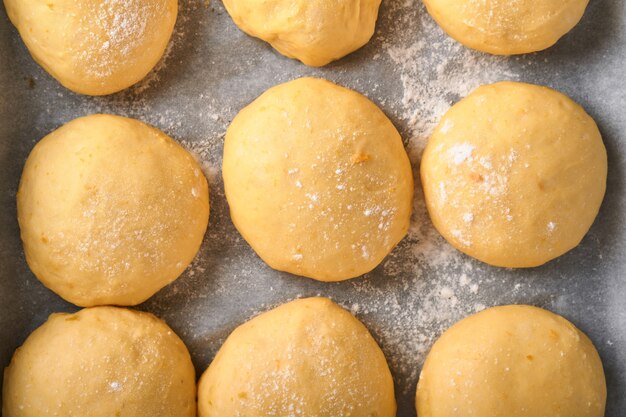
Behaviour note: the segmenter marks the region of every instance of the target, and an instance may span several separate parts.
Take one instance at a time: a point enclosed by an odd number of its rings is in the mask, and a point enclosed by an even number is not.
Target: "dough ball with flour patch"
[[[381,0],[270,0],[266,1],[250,0],[224,0],[224,5],[236,24],[246,33],[270,43],[274,48],[287,57],[295,58],[309,66],[323,66],[356,50],[366,44],[373,35]]]
[[[224,148],[223,175],[226,194],[234,224],[258,255],[273,268],[324,281],[339,281],[359,276],[375,268],[407,232],[412,208],[413,182],[411,167],[400,136],[390,121],[376,105],[360,94],[321,79],[301,78],[270,89],[239,113],[227,131]]]
[[[178,5],[176,0],[4,0],[9,18],[13,22],[34,59],[48,72],[63,85],[73,91],[89,95],[106,95],[120,91],[136,83],[145,77],[163,56],[173,31],[177,15]]]
[[[480,87],[451,108],[444,116],[427,144],[421,163],[421,176],[428,210],[435,227],[455,247],[469,255],[489,264],[505,267],[534,267],[545,263],[563,254],[578,245],[591,226],[598,212],[605,193],[607,174],[607,154],[599,131],[593,119],[578,105],[564,95],[548,88],[513,82],[502,82]]]
[[[33,332],[15,353],[9,366],[4,372],[2,415],[9,417],[42,417],[65,416],[115,417],[192,417],[196,416],[195,389],[195,372],[187,348],[175,333],[162,321],[150,314],[114,307],[94,307],[72,314],[53,314],[43,325]]]
[[[326,298],[308,298],[290,302],[258,316],[234,330],[218,352],[215,358],[200,380],[198,388],[198,403],[199,417],[236,416],[244,415],[249,417],[284,416],[320,417],[359,416],[395,417],[396,413],[393,380],[383,353],[364,325],[347,311]]]
[[[513,417],[552,417],[556,416],[579,417],[604,417],[607,392],[602,363],[597,351],[588,337],[563,317],[539,308],[522,305],[512,305],[491,308],[461,320],[445,332],[434,344],[424,364],[417,387],[416,408],[420,417],[476,416]]]
[[[130,305],[141,303],[179,276],[193,259],[201,244],[208,222],[209,210],[208,185],[199,165],[187,151],[162,132],[136,120],[110,115],[93,115],[74,120],[45,137],[35,146],[25,165],[17,197],[18,217],[26,258],[33,272],[45,285],[70,302],[82,306],[111,304]]]
[[[427,10],[437,23],[452,37],[468,47],[492,54],[503,55],[523,54],[543,50],[553,45],[579,22],[583,15],[589,1],[583,0],[424,0]]]

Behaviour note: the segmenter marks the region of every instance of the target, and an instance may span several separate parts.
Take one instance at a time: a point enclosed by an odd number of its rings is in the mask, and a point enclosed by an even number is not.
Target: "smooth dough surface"
[[[94,115],[74,120],[45,137],[35,146],[25,165],[17,197],[19,223],[27,261],[34,274],[48,287],[67,300],[81,306],[110,304],[121,305],[134,305],[142,302],[179,276],[193,259],[200,246],[208,223],[209,207],[207,182],[197,162],[188,152],[162,132],[136,120],[110,115]]]
[[[295,58],[310,66],[323,66],[356,50],[366,44],[373,35],[381,0],[224,0],[224,5],[236,24],[246,33],[270,43],[274,48],[287,57]]]
[[[503,55],[523,54],[546,49],[553,45],[579,22],[590,0],[424,0],[427,10],[437,23],[452,37],[468,47],[492,54]]]
[[[174,28],[178,9],[178,0],[4,0],[9,18],[13,22],[34,59],[64,86],[76,92],[89,95],[106,95],[120,91],[143,79],[163,56]]]
[[[428,142],[421,164],[422,183],[429,213],[436,228],[455,247],[467,254],[489,264],[505,267],[532,267],[540,265],[563,254],[578,245],[591,226],[598,212],[605,193],[607,173],[607,155],[600,133],[593,119],[578,105],[564,95],[548,88],[513,82],[502,82],[480,87],[451,108],[444,116]]]
[[[196,415],[195,392],[195,372],[187,348],[174,332],[162,321],[150,314],[114,307],[95,307],[72,314],[53,314],[42,326],[35,330],[15,353],[9,366],[4,372],[2,416],[11,417],[41,417],[64,416],[114,417],[192,417]]]
[[[324,281],[337,281],[357,277],[375,268],[407,232],[412,208],[413,180],[411,167],[400,136],[390,121],[377,106],[360,94],[321,79],[301,78],[270,89],[239,113],[227,131],[224,149],[223,173],[226,194],[234,224],[260,257],[273,268]]]
[[[462,320],[446,331],[437,341],[428,355],[421,373],[417,389],[416,406],[419,417],[483,416],[496,417],[603,417],[607,393],[602,363],[596,349],[586,335],[562,317],[545,310],[530,306],[516,305],[491,308]]]
[[[201,378],[198,387],[198,408],[200,417],[255,417],[278,416],[323,417],[396,417],[393,380],[382,352],[364,325],[347,311],[325,298],[308,298],[290,302],[256,317],[233,331]]]

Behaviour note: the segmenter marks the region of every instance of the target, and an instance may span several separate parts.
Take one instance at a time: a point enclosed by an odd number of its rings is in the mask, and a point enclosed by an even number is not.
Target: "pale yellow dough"
[[[543,50],[553,45],[579,22],[590,0],[424,0],[427,10],[437,23],[452,37],[468,47],[492,54],[503,55],[523,54]]]
[[[309,298],[294,301],[262,314],[239,327],[230,335],[200,380],[198,388],[198,403],[199,417],[265,417],[269,416],[330,417],[396,417],[393,381],[384,356],[365,326],[347,311],[326,298]]]
[[[596,349],[586,335],[562,317],[545,310],[531,306],[518,305],[491,308],[462,320],[446,331],[435,343],[424,364],[417,387],[416,406],[419,417],[603,417],[607,393],[602,363]]]
[[[9,18],[17,28],[24,42],[35,60],[64,86],[76,92],[89,95],[106,95],[120,91],[142,80],[163,56],[174,28],[178,7],[177,0],[4,0]]]
[[[72,314],[53,314],[42,326],[35,330],[15,353],[9,366],[4,372],[2,415],[8,417],[192,417],[196,416],[195,391],[195,373],[190,356],[184,344],[164,322],[150,314],[112,307],[95,307]]]
[[[162,132],[136,120],[110,115],[94,115],[74,120],[45,137],[35,146],[25,165],[17,197],[18,217],[27,261],[33,272],[45,285],[70,302],[82,306],[110,304],[131,305],[141,303],[181,274],[194,257],[200,246],[208,223],[209,207],[207,182],[197,162],[188,152]]]
[[[389,120],[377,106],[360,94],[320,79],[302,78],[270,89],[238,114],[227,131],[224,149],[223,172],[226,195],[234,224],[260,257],[273,268],[324,281],[339,281],[359,276],[375,268],[407,232],[412,208],[413,180],[410,163],[399,134]]]
[[[322,66],[343,57],[365,45],[373,35],[381,0],[224,0],[224,5],[236,24],[246,33],[270,43],[274,48],[287,57],[295,58],[310,66]]]
[[[489,264],[505,267],[534,267],[554,259],[578,245],[591,226],[598,212],[605,193],[607,173],[607,155],[601,136],[593,119],[578,105],[564,95],[548,88],[513,82],[503,82],[481,87],[452,107],[445,115],[431,137],[422,158],[421,175],[428,210],[435,227],[455,247],[469,255]]]

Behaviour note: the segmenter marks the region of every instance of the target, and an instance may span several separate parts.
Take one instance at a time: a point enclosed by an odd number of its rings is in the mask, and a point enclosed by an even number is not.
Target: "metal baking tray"
[[[433,341],[452,323],[487,306],[515,303],[535,304],[566,316],[592,338],[603,360],[608,384],[607,417],[626,416],[626,137],[626,3],[618,0],[592,0],[581,23],[548,51],[516,57],[495,57],[466,49],[446,36],[434,23],[419,0],[383,0],[375,36],[366,47],[324,68],[310,68],[280,55],[267,45],[238,31],[219,0],[180,0],[180,14],[167,56],[144,81],[122,93],[101,98],[80,96],[66,90],[34,63],[1,7],[0,16],[0,366],[7,366],[16,347],[53,312],[77,310],[44,287],[31,273],[24,258],[16,216],[15,196],[24,161],[35,143],[49,132],[77,116],[101,112],[125,115],[143,120],[165,131],[197,155],[209,180],[211,192],[211,215],[209,229],[197,258],[182,277],[136,308],[152,312],[166,320],[188,345],[199,376],[229,333],[251,316],[299,296],[326,295],[353,311],[369,328],[385,352],[395,379],[399,417],[414,416],[414,392],[420,368]],[[431,129],[448,107],[480,84],[509,79],[546,85],[565,93],[584,106],[600,127],[610,157],[607,195],[595,224],[580,246],[544,267],[522,270],[497,269],[471,259],[452,249],[434,230],[425,212],[422,193],[416,180],[415,210],[409,234],[380,266],[364,277],[340,283],[321,283],[272,270],[261,261],[236,231],[230,220],[220,172],[224,131],[238,111],[269,87],[305,75],[327,78],[367,95],[383,109],[403,135],[417,178],[420,154]]]

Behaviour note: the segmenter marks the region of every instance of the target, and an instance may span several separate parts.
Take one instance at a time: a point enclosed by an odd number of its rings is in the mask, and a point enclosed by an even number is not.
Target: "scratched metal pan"
[[[127,115],[153,124],[179,141],[200,158],[211,186],[211,219],[206,239],[193,265],[179,279],[137,308],[155,313],[171,325],[190,349],[198,374],[204,370],[227,335],[250,316],[300,296],[324,294],[350,309],[366,324],[384,350],[394,375],[400,416],[414,416],[414,390],[424,357],[434,340],[454,321],[488,306],[512,303],[534,304],[566,316],[590,336],[603,359],[608,385],[607,417],[626,416],[626,169],[626,3],[616,0],[592,0],[581,23],[548,51],[505,59],[470,51],[448,38],[429,18],[419,0],[383,0],[376,33],[369,45],[325,68],[313,69],[279,55],[266,44],[239,32],[219,1],[181,0],[179,19],[167,58],[140,85],[113,96],[98,98],[75,95],[59,85],[32,60],[16,32],[0,7],[0,366],[7,366],[14,350],[53,312],[77,310],[47,289],[32,275],[25,261],[16,218],[15,196],[24,161],[36,142],[52,130],[78,116],[101,112]],[[528,270],[510,270],[490,267],[456,252],[437,235],[424,212],[422,192],[416,180],[415,211],[409,235],[377,269],[363,277],[342,283],[325,284],[275,271],[266,266],[240,237],[230,221],[220,173],[223,133],[236,112],[272,85],[305,75],[324,77],[357,90],[376,101],[402,133],[416,173],[421,151],[429,132],[444,110],[479,84],[507,79],[543,84],[562,91],[584,106],[598,123],[609,154],[608,192],[597,220],[580,246],[548,265]]]

